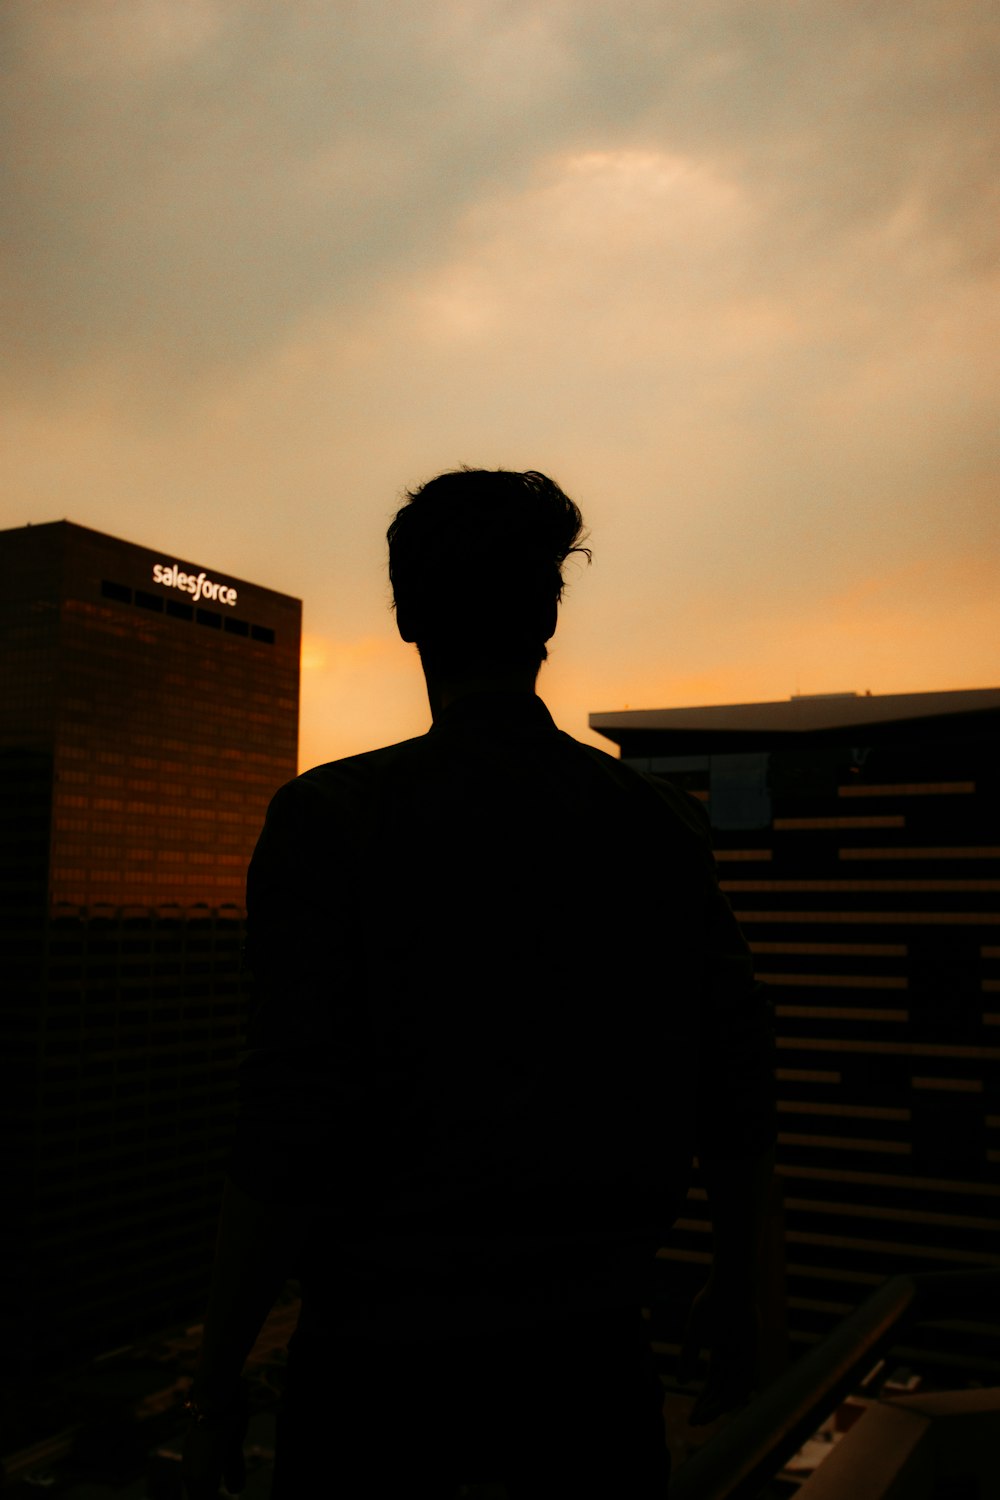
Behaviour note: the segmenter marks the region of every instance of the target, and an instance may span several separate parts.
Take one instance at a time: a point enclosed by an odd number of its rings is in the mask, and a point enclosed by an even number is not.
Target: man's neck
[[[516,670],[469,675],[460,679],[439,678],[425,669],[424,673],[432,715],[435,719],[445,710],[461,698],[474,693],[502,693],[521,692],[534,695],[538,673],[528,670]]]

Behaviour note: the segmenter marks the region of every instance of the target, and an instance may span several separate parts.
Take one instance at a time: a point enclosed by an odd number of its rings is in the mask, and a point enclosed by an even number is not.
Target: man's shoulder
[[[662,778],[634,767],[612,756],[602,749],[574,739],[561,731],[560,738],[582,762],[587,764],[595,777],[602,779],[610,791],[614,789],[623,800],[627,799],[646,810],[650,816],[672,817],[679,820],[701,839],[710,839],[710,825],[707,811],[697,798]]]
[[[374,778],[398,765],[404,764],[419,757],[426,745],[428,736],[424,734],[318,765],[302,773],[296,780],[319,787],[335,786],[346,783],[362,782]]]
[[[430,733],[321,764],[308,770],[281,787],[272,800],[269,819],[309,820],[331,815],[354,816],[381,799],[388,787],[403,795],[412,795],[442,770],[439,765],[448,743],[447,737]],[[551,725],[549,746],[556,745],[563,772],[580,796],[579,807],[602,805],[608,814],[630,815],[653,824],[674,824],[701,843],[710,843],[710,824],[704,808],[692,795],[653,775],[635,768]],[[525,759],[533,774],[540,764],[536,745]]]
[[[259,881],[262,871],[293,856],[300,863],[316,853],[333,847],[361,849],[372,812],[392,767],[407,764],[420,754],[421,737],[364,752],[313,767],[280,786],[271,798],[251,866]]]
[[[274,802],[315,806],[321,802],[354,802],[370,788],[385,777],[418,765],[426,751],[427,735],[422,735],[390,745],[355,754],[315,766],[297,776],[280,788]]]

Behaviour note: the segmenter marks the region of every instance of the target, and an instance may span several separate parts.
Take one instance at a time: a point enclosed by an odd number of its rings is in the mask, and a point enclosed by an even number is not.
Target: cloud
[[[288,325],[318,306],[343,305],[376,285],[387,267],[421,260],[447,230],[453,209],[475,195],[483,179],[530,152],[533,84],[540,102],[549,98],[544,23],[522,6],[498,14],[472,47],[470,6],[402,1],[390,13],[348,5],[192,4],[105,7],[96,0],[57,10],[13,0],[9,21],[16,38],[7,82],[9,247],[5,271],[22,380],[72,375],[107,350],[142,360],[150,376],[187,384],[206,369],[229,368],[282,341]],[[530,39],[529,61],[511,66]]]
[[[15,1],[7,7],[8,34],[26,72],[59,80],[63,84],[81,79],[105,87],[108,81],[151,72],[187,60],[217,40],[240,0],[102,0],[96,4],[87,0],[66,8],[40,7]]]
[[[988,269],[995,240],[995,24],[974,5],[896,3],[847,11],[833,0],[806,7],[765,0],[751,8],[728,0],[680,10],[646,0],[593,0],[585,6],[543,1],[400,0],[391,11],[342,3],[274,6],[261,0],[83,0],[62,8],[12,0],[4,17],[13,41],[6,85],[8,257],[3,271],[19,383],[81,378],[90,361],[107,355],[138,364],[144,378],[186,388],[209,372],[256,360],[307,316],[379,296],[387,277],[434,268],[451,255],[455,229],[482,198],[519,194],[546,160],[569,157],[585,175],[604,157],[605,219],[590,226],[618,238],[640,228],[634,178],[644,160],[699,162],[753,205],[771,230],[761,270],[794,275],[830,245],[912,202],[968,275]],[[610,181],[617,172],[623,215],[617,214]]]

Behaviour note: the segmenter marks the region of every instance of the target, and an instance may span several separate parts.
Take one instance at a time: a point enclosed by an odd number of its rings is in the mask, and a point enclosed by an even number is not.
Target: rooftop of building
[[[873,695],[856,691],[792,696],[787,700],[721,705],[594,712],[589,715],[590,727],[619,744],[641,735],[715,738],[828,734],[929,720],[952,719],[958,715],[1000,712],[1000,687],[929,692]]]
[[[0,529],[0,561],[16,575],[25,554],[84,556],[103,559],[102,566],[131,567],[140,579],[140,585],[148,588],[150,584],[177,592],[179,575],[196,582],[199,576],[214,581],[224,580],[244,596],[249,592],[256,598],[283,610],[301,615],[301,600],[280,590],[252,581],[227,569],[194,562],[173,550],[153,547],[146,543],[118,536],[64,518],[46,522],[28,523],[22,526]],[[123,583],[135,583],[136,579],[128,576]]]

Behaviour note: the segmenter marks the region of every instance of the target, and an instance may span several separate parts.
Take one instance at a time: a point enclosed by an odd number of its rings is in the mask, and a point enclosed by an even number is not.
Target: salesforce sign
[[[225,605],[234,606],[237,601],[237,589],[210,580],[203,571],[196,575],[184,573],[178,564],[167,565],[158,563],[153,566],[152,573],[154,582],[191,594],[195,603],[200,599],[209,599]]]

